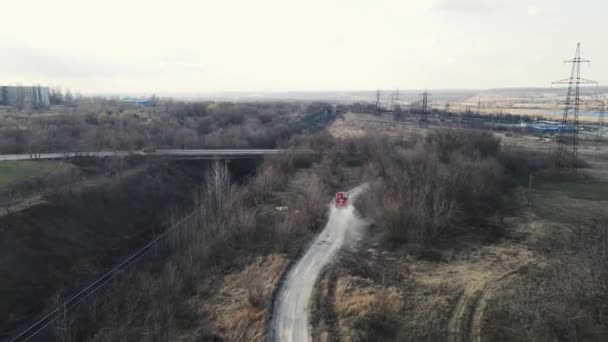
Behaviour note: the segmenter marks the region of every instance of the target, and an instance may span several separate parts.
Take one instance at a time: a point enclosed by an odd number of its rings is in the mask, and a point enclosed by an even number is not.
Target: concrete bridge
[[[142,151],[105,151],[83,152],[66,152],[44,153],[18,154],[0,154],[0,162],[5,161],[30,160],[53,160],[83,157],[95,157],[99,158],[110,157],[122,157],[137,156],[149,158],[190,159],[251,159],[262,158],[267,155],[275,155],[287,153],[308,153],[304,151],[299,151],[275,149],[166,149],[164,150]]]

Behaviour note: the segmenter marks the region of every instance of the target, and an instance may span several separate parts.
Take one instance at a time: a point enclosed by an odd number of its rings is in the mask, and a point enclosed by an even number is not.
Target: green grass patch
[[[594,181],[584,182],[561,181],[563,182],[542,182],[537,185],[532,185],[535,190],[559,192],[568,197],[575,199],[591,200],[594,201],[608,200],[608,183]]]
[[[548,220],[564,223],[572,224],[583,223],[596,218],[604,216],[608,216],[606,209],[608,206],[608,183],[595,181],[586,182],[566,181],[540,181],[532,186],[531,205],[532,209],[538,216]]]
[[[0,163],[0,190],[8,186],[33,178],[42,177],[48,175],[57,168],[59,162],[51,161],[5,161]]]

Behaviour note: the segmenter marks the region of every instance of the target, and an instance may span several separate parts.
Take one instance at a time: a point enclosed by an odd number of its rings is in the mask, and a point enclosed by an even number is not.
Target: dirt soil
[[[335,137],[355,137],[373,133],[380,133],[391,136],[410,136],[413,134],[422,134],[425,130],[411,123],[394,122],[391,114],[383,114],[378,116],[366,113],[355,113],[349,112],[344,115],[343,119],[336,119],[327,130]]]

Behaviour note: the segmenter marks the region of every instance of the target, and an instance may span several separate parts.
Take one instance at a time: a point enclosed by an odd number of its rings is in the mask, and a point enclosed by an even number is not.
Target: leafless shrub
[[[304,192],[304,197],[301,206],[302,210],[299,215],[303,218],[304,224],[307,228],[312,230],[318,227],[318,224],[325,214],[328,200],[327,196],[328,190],[324,183],[318,175],[313,174],[310,179],[309,183]]]
[[[247,299],[251,306],[258,309],[264,307],[267,303],[267,291],[264,279],[262,279],[260,273],[259,259],[258,262],[248,268],[245,272],[244,278],[245,284],[243,284],[247,292]]]
[[[248,197],[252,200],[254,204],[258,205],[269,199],[267,198],[285,182],[285,175],[279,173],[279,170],[272,164],[265,162],[260,169],[256,177],[250,182],[248,190]]]
[[[297,235],[298,230],[302,229],[303,225],[301,224],[300,219],[298,215],[283,215],[279,221],[274,224],[273,235],[273,242],[277,250],[283,252],[287,252],[289,247],[290,243]]]
[[[544,172],[550,169],[555,165],[549,153],[525,150],[516,148],[512,146],[504,146],[499,157],[501,164],[504,165],[505,172],[515,177],[527,177],[532,173]]]
[[[82,173],[79,168],[67,162],[63,162],[49,175],[48,175],[44,181],[45,184],[47,184],[47,191],[64,191],[72,194],[74,184],[80,179]]]
[[[321,180],[323,181],[325,187],[330,188],[342,188],[345,183],[344,165],[340,162],[340,156],[335,154],[331,156],[324,156],[319,164],[316,165],[316,172]]]
[[[365,169],[366,177],[381,177],[380,181],[372,183],[370,191],[363,198],[363,208],[387,234],[387,240],[394,244],[407,242],[420,243],[428,242],[460,222],[482,218],[496,210],[503,176],[502,166],[493,158],[498,150],[497,143],[493,137],[482,134],[473,134],[471,140],[467,140],[467,133],[449,130],[433,132],[425,143],[420,143],[410,150],[400,150],[388,147],[383,152],[373,156]]]
[[[456,151],[467,156],[478,156],[483,158],[497,156],[500,149],[500,142],[491,132],[479,130],[467,130],[443,129],[437,129],[429,132],[426,138],[427,143],[435,147],[439,153],[441,160],[446,160],[452,156]]]
[[[76,340],[74,325],[74,319],[67,314],[67,307],[60,307],[65,301],[62,295],[57,294],[55,297],[55,306],[59,307],[59,311],[58,318],[55,322],[54,331],[58,341],[63,342],[71,342]]]

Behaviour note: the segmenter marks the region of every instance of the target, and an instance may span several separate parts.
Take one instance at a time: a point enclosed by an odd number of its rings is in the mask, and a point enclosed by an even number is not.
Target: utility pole
[[[396,88],[393,97],[393,111],[397,111],[400,107],[399,100],[400,102],[399,95],[399,90],[397,89]]]
[[[381,92],[379,88],[376,93],[376,97],[375,112],[376,115],[380,115],[381,109]]]
[[[571,170],[576,171],[578,164],[578,142],[579,120],[579,110],[581,102],[580,95],[580,84],[597,84],[597,82],[581,78],[580,65],[583,63],[589,63],[590,61],[580,57],[580,43],[578,43],[576,49],[574,58],[564,62],[572,64],[570,76],[569,78],[553,82],[553,84],[568,84],[568,88],[561,125],[559,130],[559,134],[556,141],[555,164],[555,168],[559,170]],[[573,111],[573,116],[569,115]]]
[[[403,120],[399,96],[399,91],[400,90],[396,89],[394,94],[393,95],[393,115],[394,121],[401,121]]]
[[[422,111],[420,120],[420,124],[428,124],[429,119],[428,118],[430,110],[429,111],[429,107],[428,96],[430,95],[426,90],[421,94],[419,94],[423,97],[422,100]]]
[[[600,142],[603,138],[603,129],[604,125],[606,101],[604,97],[603,97],[601,98],[600,99],[600,110],[598,114],[598,129],[596,139],[596,149],[599,149],[599,146]]]
[[[465,110],[464,113],[460,111],[459,124],[462,128],[464,125],[463,120],[464,122],[463,118],[468,117],[470,118],[472,114],[472,110],[470,105],[466,105],[468,106],[465,106]]]

